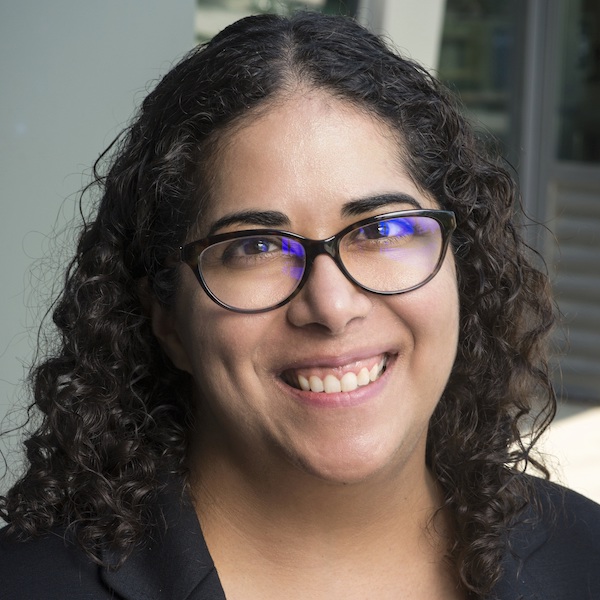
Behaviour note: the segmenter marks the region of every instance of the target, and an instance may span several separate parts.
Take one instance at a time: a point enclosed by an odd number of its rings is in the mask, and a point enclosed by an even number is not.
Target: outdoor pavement
[[[600,503],[600,407],[565,404],[560,406],[558,415],[541,442],[540,449],[544,452],[548,464],[553,475],[552,479]]]

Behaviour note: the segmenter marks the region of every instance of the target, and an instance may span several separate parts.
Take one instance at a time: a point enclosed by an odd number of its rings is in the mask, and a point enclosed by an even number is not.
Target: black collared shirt
[[[0,599],[8,600],[225,600],[225,596],[193,508],[185,496],[173,489],[160,497],[156,507],[167,527],[159,533],[151,536],[147,544],[134,553],[119,570],[105,569],[92,562],[60,533],[55,533],[27,542],[20,542],[7,538],[4,531],[0,532]],[[541,515],[528,510],[510,535],[510,548],[505,554],[503,576],[489,600],[600,600],[600,506],[571,491],[539,481],[543,510]]]

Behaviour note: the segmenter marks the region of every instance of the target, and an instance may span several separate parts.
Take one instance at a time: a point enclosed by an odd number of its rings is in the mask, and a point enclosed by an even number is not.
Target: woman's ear
[[[143,311],[151,319],[151,328],[161,347],[170,359],[176,368],[191,374],[192,372],[191,364],[186,350],[179,333],[175,316],[172,308],[158,301],[151,291],[146,277],[138,283],[138,294]]]

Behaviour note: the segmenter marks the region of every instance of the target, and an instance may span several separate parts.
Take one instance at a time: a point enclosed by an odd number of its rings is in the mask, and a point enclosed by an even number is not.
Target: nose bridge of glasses
[[[326,239],[320,240],[305,239],[303,243],[306,255],[305,261],[305,270],[302,282],[300,288],[304,285],[309,278],[316,258],[321,255],[325,255],[332,259],[336,266],[339,270],[341,275],[345,277],[354,283],[348,274],[346,269],[341,260],[339,252],[339,240],[337,234]]]
[[[310,268],[317,256],[323,254],[327,255],[334,260],[334,262],[338,263],[338,256],[336,236],[332,236],[323,240],[304,240],[304,245],[306,253],[306,258],[307,268]]]

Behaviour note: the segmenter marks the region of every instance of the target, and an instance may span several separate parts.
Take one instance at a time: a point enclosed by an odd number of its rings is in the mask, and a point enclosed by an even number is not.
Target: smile
[[[385,371],[388,359],[387,354],[367,361],[361,361],[345,367],[332,369],[307,369],[286,371],[283,375],[283,379],[291,386],[301,390],[322,393],[330,393],[351,392],[360,387],[364,387],[378,380]]]

